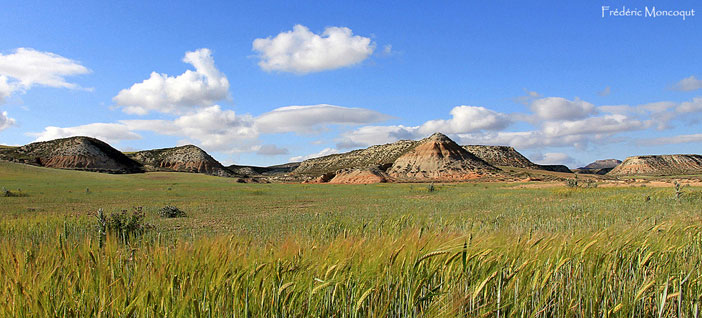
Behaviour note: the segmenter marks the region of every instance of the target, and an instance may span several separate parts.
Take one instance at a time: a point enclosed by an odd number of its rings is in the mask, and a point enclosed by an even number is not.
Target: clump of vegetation
[[[159,210],[158,215],[164,218],[171,218],[186,217],[187,215],[185,212],[174,206],[168,205]]]
[[[0,197],[19,197],[26,196],[22,193],[21,189],[17,189],[17,191],[15,192],[13,192],[4,187],[2,187],[2,189],[0,191]]]
[[[679,200],[682,195],[683,194],[682,189],[683,186],[676,180],[674,182],[675,198]]]
[[[119,213],[113,213],[108,216],[106,216],[102,209],[99,209],[96,218],[97,218],[98,230],[100,242],[101,248],[108,233],[117,237],[122,243],[129,243],[130,239],[144,234],[149,227],[149,225],[145,223],[145,215],[140,208],[135,208],[131,214],[124,210]]]
[[[578,176],[576,173],[573,179],[567,179],[566,182],[566,186],[570,188],[577,188],[579,185],[578,180]]]
[[[427,190],[428,188],[428,192],[434,192],[436,190],[434,186],[434,185],[433,181],[428,187]]]

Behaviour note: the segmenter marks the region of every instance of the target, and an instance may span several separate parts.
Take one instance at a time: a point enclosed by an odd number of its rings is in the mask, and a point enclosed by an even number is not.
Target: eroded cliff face
[[[346,153],[330,155],[322,157],[305,160],[292,172],[296,174],[311,176],[317,176],[329,173],[336,173],[336,171],[344,169],[362,168],[366,168],[378,166],[389,166],[399,157],[408,151],[416,145],[418,141],[402,140],[397,142],[388,144],[372,146],[368,148],[351,151]]]
[[[28,164],[61,169],[80,170],[113,173],[135,173],[144,171],[141,165],[107,144],[97,139],[88,137],[72,137],[43,142],[38,142],[19,147],[1,149],[0,158],[6,160]]]
[[[453,181],[474,179],[498,173],[498,169],[472,154],[441,133],[437,133],[420,141],[417,145],[405,154],[396,159],[392,166],[387,172],[389,176],[399,181],[428,181],[432,180]]]
[[[234,174],[223,166],[216,160],[200,148],[192,145],[185,146],[141,151],[128,154],[130,158],[144,165],[146,171],[166,171],[183,172],[200,173],[218,176],[234,176]]]
[[[616,167],[610,171],[607,175],[617,176],[630,175],[671,175],[698,174],[702,173],[702,156],[693,154],[680,154],[676,155],[655,155],[637,156],[629,157]]]
[[[494,166],[505,166],[532,169],[540,169],[540,167],[532,162],[512,147],[508,146],[497,146],[475,145],[464,145],[463,148],[477,157]]]
[[[345,169],[337,172],[335,175],[328,183],[333,184],[366,184],[383,183],[388,182],[388,176],[382,171],[378,169]]]

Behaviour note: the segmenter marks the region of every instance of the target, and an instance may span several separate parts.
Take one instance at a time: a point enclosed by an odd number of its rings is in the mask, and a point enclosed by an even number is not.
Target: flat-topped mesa
[[[392,143],[372,146],[364,149],[354,150],[346,153],[336,154],[305,160],[292,172],[296,174],[308,176],[318,176],[330,173],[334,173],[338,170],[345,169],[377,167],[386,168],[392,164],[395,160],[415,146],[419,142],[410,140],[402,140]]]
[[[498,173],[498,169],[472,154],[443,134],[437,133],[419,141],[416,146],[396,160],[387,172],[389,176],[399,181],[454,181],[474,179]]]
[[[597,160],[583,167],[578,168],[573,171],[575,172],[585,174],[590,174],[605,175],[619,165],[622,161],[615,159],[604,159],[600,160]]]
[[[235,175],[224,167],[216,160],[199,147],[192,145],[187,145],[178,147],[147,150],[130,153],[127,156],[144,165],[146,171],[158,171],[181,172],[200,173],[218,176],[230,177]]]
[[[462,147],[479,158],[494,166],[503,166],[532,169],[542,169],[539,165],[533,163],[527,158],[510,146],[500,146],[478,145],[464,145]]]
[[[106,143],[91,137],[78,136],[28,144],[20,147],[7,148],[0,150],[0,159],[40,166],[63,169],[115,173],[136,173],[144,171],[141,165]]]
[[[623,162],[606,174],[614,176],[635,175],[649,175],[653,176],[670,175],[702,174],[702,156],[695,154],[677,154],[675,155],[656,155],[634,156],[626,158]]]

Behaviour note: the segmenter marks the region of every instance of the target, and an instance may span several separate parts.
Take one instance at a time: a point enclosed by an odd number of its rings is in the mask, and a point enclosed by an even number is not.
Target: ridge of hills
[[[32,143],[22,146],[0,146],[0,160],[52,168],[110,173],[134,173],[158,171],[186,172],[238,178],[244,182],[300,182],[361,183],[435,181],[456,181],[474,179],[487,176],[502,180],[509,174],[499,168],[512,167],[523,173],[535,170],[572,173],[567,167],[560,165],[536,165],[510,146],[460,145],[439,132],[421,140],[405,140],[302,161],[266,167],[238,165],[224,166],[200,148],[191,145],[123,153],[104,142],[94,138],[81,136]],[[694,154],[658,155],[632,156],[621,162],[615,159],[598,160],[574,171],[612,177],[638,175],[662,176],[669,175],[702,174],[702,156]]]

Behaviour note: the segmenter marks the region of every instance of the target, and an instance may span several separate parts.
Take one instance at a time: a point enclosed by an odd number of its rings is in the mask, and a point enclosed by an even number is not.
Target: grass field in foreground
[[[0,185],[16,196],[0,197],[0,286],[0,316],[249,317],[365,317],[452,316],[549,317],[633,316],[696,317],[702,297],[702,189],[686,188],[678,200],[671,188],[544,188],[516,189],[505,183],[436,184],[432,193],[422,184],[336,185],[268,184],[240,184],[231,179],[179,173],[153,173],[133,175],[112,175],[47,169],[0,162]],[[95,212],[101,207],[107,214],[142,206],[150,230],[126,244],[110,235],[100,248]],[[162,219],[156,212],[165,205],[174,205],[187,212],[186,218]]]

